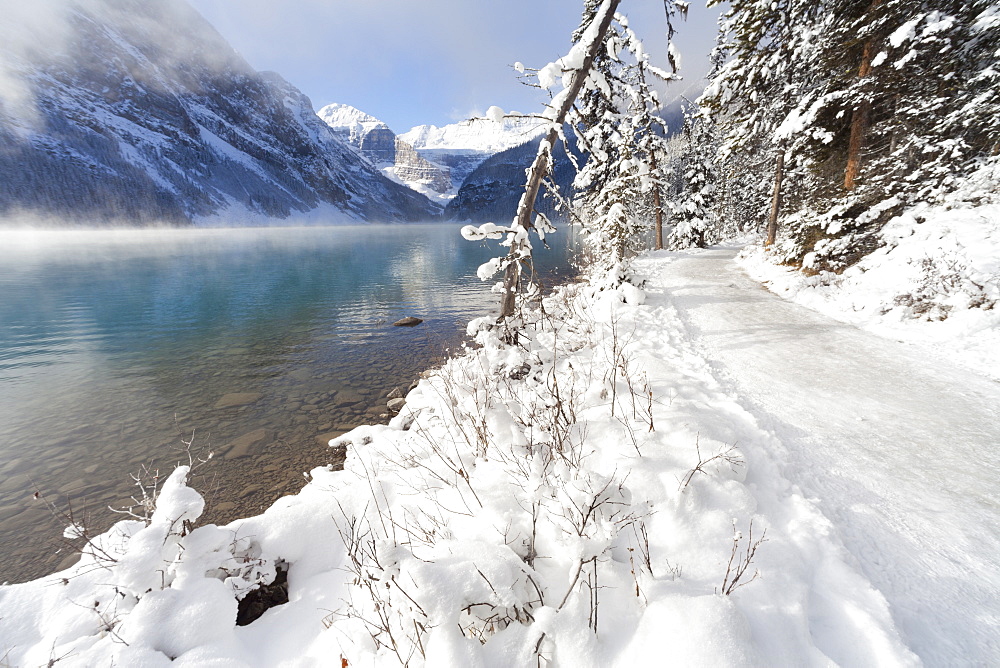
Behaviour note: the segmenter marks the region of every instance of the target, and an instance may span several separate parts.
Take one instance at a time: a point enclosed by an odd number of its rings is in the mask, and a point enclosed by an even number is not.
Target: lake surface
[[[176,463],[214,453],[192,482],[208,499],[205,522],[223,522],[263,510],[280,496],[300,490],[308,469],[343,459],[325,441],[358,424],[384,421],[386,394],[397,385],[405,393],[412,382],[462,342],[467,321],[495,310],[496,297],[475,277],[476,268],[498,250],[462,240],[455,225],[376,225],[355,227],[37,232],[0,231],[0,582],[32,579],[73,562],[75,553],[62,537],[68,518],[54,515],[46,501],[99,534],[118,518],[106,508],[128,506],[135,487],[129,476],[147,466],[166,475]],[[537,262],[552,284],[568,264],[568,235],[557,235]],[[391,323],[410,314],[426,321],[416,328],[393,327]]]

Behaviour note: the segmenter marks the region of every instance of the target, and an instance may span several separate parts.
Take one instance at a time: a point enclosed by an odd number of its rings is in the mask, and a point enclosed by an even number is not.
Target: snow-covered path
[[[673,302],[696,344],[717,370],[721,380],[788,449],[774,454],[783,464],[785,476],[819,504],[866,575],[888,599],[895,622],[912,650],[930,666],[997,665],[1000,655],[1000,384],[940,361],[925,351],[875,336],[780,299],[749,278],[735,264],[733,250],[713,250],[676,257],[655,280]]]

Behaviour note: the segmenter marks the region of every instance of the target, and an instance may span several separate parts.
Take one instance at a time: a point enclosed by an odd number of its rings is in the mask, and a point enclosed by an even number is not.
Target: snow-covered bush
[[[635,499],[622,474],[601,460],[615,456],[598,448],[590,430],[590,413],[615,410],[615,440],[633,445],[638,456],[644,435],[651,432],[650,402],[646,386],[630,373],[622,340],[612,345],[612,360],[596,356],[589,338],[604,332],[579,312],[580,299],[568,291],[546,300],[545,316],[537,311],[525,330],[528,347],[512,347],[500,341],[495,328],[472,324],[480,349],[450,362],[422,386],[392,426],[356,430],[340,440],[351,444],[348,470],[361,475],[372,494],[343,503],[337,522],[355,582],[349,606],[326,621],[359,644],[358,652],[391,651],[403,664],[417,654],[431,663],[436,654],[433,629],[454,629],[494,651],[515,649],[522,665],[541,649],[552,624],[542,622],[568,609],[598,629],[599,582],[632,582],[630,588],[639,586],[647,560],[629,557],[648,553],[648,544],[639,540],[650,508],[645,500]],[[587,596],[577,596],[580,582],[590,583]],[[599,298],[619,303],[616,293]]]

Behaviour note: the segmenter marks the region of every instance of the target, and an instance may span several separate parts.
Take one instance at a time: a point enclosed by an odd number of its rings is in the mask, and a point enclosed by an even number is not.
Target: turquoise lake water
[[[214,453],[193,481],[209,502],[204,520],[221,522],[259,511],[303,484],[302,472],[337,459],[325,443],[328,437],[358,424],[383,420],[386,393],[398,385],[404,392],[421,373],[461,343],[467,321],[495,310],[496,298],[475,275],[477,266],[498,252],[494,241],[488,247],[461,239],[456,225],[374,225],[349,227],[119,231],[0,232],[0,582],[34,578],[73,561],[73,549],[60,543],[68,514],[99,532],[117,518],[106,508],[127,506],[134,486],[129,476],[147,466],[168,473],[177,462]],[[551,285],[565,275],[570,248],[564,234],[549,240],[554,250],[538,252],[538,264]],[[416,328],[393,327],[391,323],[410,314],[426,321]]]

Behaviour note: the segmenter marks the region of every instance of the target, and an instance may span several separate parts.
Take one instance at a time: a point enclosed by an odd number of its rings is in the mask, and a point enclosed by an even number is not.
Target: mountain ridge
[[[544,121],[532,118],[508,119],[499,122],[488,119],[472,119],[440,127],[433,125],[419,125],[402,134],[396,135],[388,125],[373,115],[346,104],[334,103],[321,108],[317,114],[342,140],[350,144],[389,177],[443,203],[449,202],[457,196],[465,181],[475,169],[492,156],[536,139],[543,130]]]
[[[8,40],[0,49],[5,79],[15,78],[30,102],[5,97],[0,115],[0,216],[30,214],[73,223],[190,224],[202,221],[227,222],[227,213],[286,221],[326,210],[340,222],[425,220],[438,217],[439,207],[423,196],[388,179],[337,138],[315,114],[309,98],[275,73],[255,72],[197,12],[180,0],[146,3],[135,0],[77,0],[66,11],[62,42],[41,48],[18,48]]]

